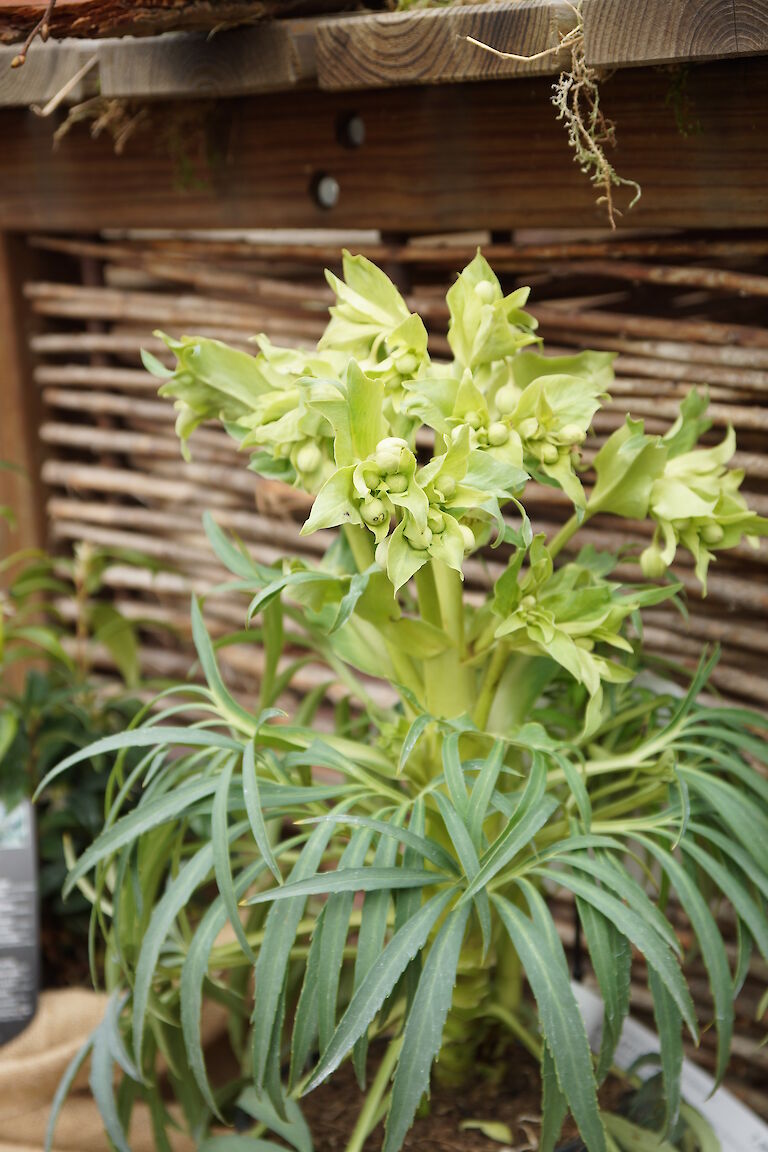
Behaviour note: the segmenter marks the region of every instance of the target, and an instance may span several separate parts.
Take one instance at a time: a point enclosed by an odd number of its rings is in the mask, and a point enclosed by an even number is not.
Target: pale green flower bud
[[[301,447],[296,455],[295,462],[295,466],[298,472],[308,474],[314,473],[318,469],[322,463],[323,457],[319,448],[313,442],[308,442]]]
[[[479,414],[475,410],[471,410],[465,414],[464,421],[471,428],[475,431],[482,426],[482,420]]]
[[[536,599],[533,595],[529,594],[523,597],[520,602],[520,608],[526,611],[530,611],[536,607]]]
[[[704,543],[708,545],[717,545],[724,539],[724,530],[720,524],[712,523],[705,526],[701,532],[701,536]]]
[[[429,526],[421,530],[414,524],[410,524],[405,531],[405,535],[412,546],[416,549],[427,549],[432,542],[433,533]]]
[[[399,374],[404,376],[411,375],[418,367],[419,361],[413,353],[407,352],[395,354],[394,359],[395,366]]]
[[[406,492],[409,482],[407,476],[400,474],[395,474],[386,478],[386,484],[390,492],[396,494],[402,494]]]
[[[389,514],[386,507],[382,501],[376,497],[365,502],[362,506],[360,510],[361,515],[364,522],[371,527],[380,525],[386,522],[389,518]]]
[[[557,462],[559,455],[557,447],[553,444],[545,443],[541,449],[541,459],[544,464],[551,465]]]
[[[488,441],[491,446],[498,447],[506,443],[509,437],[509,432],[506,426],[500,422],[493,422],[488,429]]]
[[[520,396],[520,392],[516,385],[510,382],[499,389],[495,396],[495,403],[500,413],[506,415],[512,413],[516,407]]]
[[[404,439],[397,437],[385,437],[377,445],[374,457],[377,466],[386,473],[396,473],[399,469],[403,452],[409,447]]]
[[[450,499],[455,494],[457,485],[456,480],[452,477],[448,475],[440,476],[440,481],[442,492],[444,499]]]
[[[485,280],[480,280],[474,287],[474,294],[485,304],[489,304],[493,302],[496,297],[496,290],[495,286],[491,281]]]
[[[371,491],[378,487],[381,480],[381,474],[374,464],[364,464],[362,470],[362,477],[365,484],[369,491]]]
[[[464,524],[459,524],[464,543],[464,549],[465,553],[473,550],[476,545],[476,540],[474,534],[469,526]]]
[[[640,559],[640,565],[644,576],[649,579],[661,579],[664,575],[667,569],[661,550],[656,544],[651,544],[642,553]]]
[[[583,443],[586,438],[585,432],[576,424],[570,424],[565,426],[561,429],[560,436],[563,441],[570,444]]]
[[[274,454],[277,459],[289,459],[293,446],[293,444],[289,442],[286,442],[275,445]]]
[[[520,422],[518,429],[520,437],[524,440],[531,439],[536,436],[539,430],[539,423],[535,417],[529,417]]]
[[[441,533],[445,527],[445,519],[443,514],[437,509],[430,509],[427,516],[427,524],[433,533]]]

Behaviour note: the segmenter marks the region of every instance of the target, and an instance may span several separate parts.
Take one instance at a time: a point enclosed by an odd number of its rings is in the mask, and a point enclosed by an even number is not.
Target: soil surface
[[[501,1073],[493,1080],[484,1075],[465,1088],[449,1088],[433,1082],[430,1101],[406,1138],[404,1148],[413,1152],[493,1152],[512,1147],[518,1152],[537,1149],[539,1139],[541,1111],[541,1086],[538,1063],[521,1047],[515,1046],[505,1057]],[[312,1131],[316,1152],[343,1152],[364,1099],[357,1084],[351,1062],[346,1061],[328,1081],[302,1100],[302,1108]],[[507,1125],[512,1135],[511,1143],[494,1141],[477,1128],[464,1126],[479,1121],[500,1122]],[[569,1116],[564,1126],[560,1145],[563,1151],[576,1152],[584,1147]],[[365,1152],[378,1152],[382,1145],[383,1124],[368,1138]],[[607,1085],[605,1102],[614,1108],[623,1090],[620,1085]]]

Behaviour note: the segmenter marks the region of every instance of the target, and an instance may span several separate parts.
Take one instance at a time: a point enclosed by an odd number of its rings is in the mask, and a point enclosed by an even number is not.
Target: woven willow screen
[[[618,351],[613,401],[595,418],[596,444],[616,427],[627,410],[645,419],[648,431],[663,432],[674,418],[677,402],[693,384],[710,392],[713,442],[733,423],[740,443],[735,465],[747,471],[744,489],[754,510],[768,516],[768,238],[644,237],[609,241],[527,236],[457,236],[433,240],[314,233],[310,236],[128,233],[89,241],[36,237],[35,246],[60,256],[67,279],[26,284],[26,294],[41,323],[32,344],[47,414],[42,430],[48,457],[44,469],[51,534],[62,549],[80,540],[152,558],[156,572],[115,561],[106,573],[106,584],[122,612],[143,622],[142,664],[146,675],[186,677],[194,660],[187,632],[189,593],[205,591],[221,579],[201,528],[201,511],[210,509],[221,526],[234,530],[264,563],[298,549],[317,556],[328,545],[322,534],[299,538],[308,500],[251,474],[223,431],[203,427],[192,436],[192,463],[183,464],[173,429],[174,409],[156,396],[154,380],[140,368],[140,346],[162,355],[163,345],[150,334],[159,327],[173,334],[200,333],[247,347],[248,336],[264,330],[275,343],[315,342],[322,330],[330,297],[321,272],[326,263],[337,269],[342,244],[373,257],[390,273],[431,327],[433,357],[447,349],[444,293],[454,273],[472,257],[477,242],[510,288],[522,282],[532,285],[531,305],[550,353],[589,347]],[[692,664],[705,643],[723,646],[713,685],[726,697],[768,710],[768,540],[755,551],[745,545],[712,565],[707,600],[699,599],[691,569],[680,565],[676,573],[691,594],[688,620],[670,607],[647,612],[646,646],[663,658]],[[741,1027],[735,1042],[734,1077],[752,1105],[768,1112],[759,1084],[768,1074],[768,1049],[759,1047],[761,1031],[753,1018],[768,972],[756,963],[740,999]],[[238,645],[221,650],[222,665],[234,689],[251,696],[260,671],[256,646]],[[639,538],[643,527],[598,518],[579,538],[617,552]],[[551,530],[567,516],[566,501],[553,488],[540,488],[526,501],[536,530]],[[245,613],[211,596],[205,615],[214,634],[241,628]],[[492,551],[467,565],[469,589],[493,580],[504,564],[503,554]],[[303,670],[302,691],[324,683],[323,669],[309,665]],[[713,1063],[714,1043],[706,1034],[698,1060]],[[567,944],[573,941],[572,921],[564,907],[561,928]],[[649,1010],[638,983],[635,1008]],[[638,569],[626,563],[625,574],[636,578]]]

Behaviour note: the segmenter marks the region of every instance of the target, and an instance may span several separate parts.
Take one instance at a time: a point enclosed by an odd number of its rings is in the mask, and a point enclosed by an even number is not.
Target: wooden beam
[[[768,52],[768,0],[645,0],[641,3],[629,3],[625,0],[585,0],[583,8],[586,58],[591,65],[606,67],[645,65],[694,60],[709,60]]]
[[[27,313],[21,290],[25,269],[29,270],[29,250],[21,238],[0,232],[0,349],[2,353],[2,370],[0,377],[0,461],[16,470],[0,469],[0,506],[9,506],[15,515],[16,528],[7,536],[4,527],[0,527],[0,536],[5,537],[0,553],[4,555],[21,548],[43,547],[45,539],[45,514],[40,477],[42,449],[38,434],[41,404],[39,392],[33,381],[28,345]]]
[[[206,33],[257,22],[272,17],[304,16],[341,10],[345,7],[345,0],[57,0],[50,19],[50,35],[56,38],[72,37],[153,36],[169,31],[200,31]],[[0,43],[16,43],[25,39],[47,10],[47,0],[0,0]]]
[[[83,126],[73,129],[55,152],[51,147],[53,124],[14,110],[0,111],[3,163],[0,178],[0,228],[90,231],[101,227],[240,228],[286,227],[369,228],[430,232],[464,228],[587,227],[605,223],[593,190],[573,162],[562,125],[555,120],[548,78],[519,80],[344,94],[301,91],[212,104],[208,114],[176,120],[173,106],[156,104],[147,131],[130,139],[122,155],[116,156],[108,139],[93,140]],[[654,69],[619,71],[602,85],[602,106],[617,125],[616,168],[642,185],[642,201],[619,222],[630,227],[764,227],[768,219],[768,69],[758,60],[702,65],[689,71],[686,98],[701,130],[684,137],[678,130],[670,100],[675,78]],[[323,176],[335,181],[339,196],[333,207],[320,207],[317,185]],[[342,128],[355,116],[364,129],[355,148]]]
[[[255,27],[222,32],[212,38],[199,34],[170,33],[150,40],[114,39],[103,44],[99,52],[100,90],[104,96],[143,99],[161,99],[194,95],[194,99],[215,98],[289,89],[299,83],[313,78],[316,73],[314,54],[314,27],[312,21],[269,21]]]
[[[362,17],[320,21],[317,31],[317,61],[319,86],[331,90],[388,87],[413,84],[447,83],[525,75],[537,75],[558,72],[568,53],[553,52],[534,60],[503,59],[466,40],[469,36],[499,51],[524,56],[534,56],[558,46],[560,34],[569,31],[577,21],[573,7],[558,0],[506,0],[502,2],[408,12],[376,14]]]
[[[88,40],[77,40],[63,44],[51,42],[37,44],[22,68],[12,68],[11,63],[18,50],[14,47],[0,46],[0,106],[29,106],[33,104],[44,104],[54,96],[76,75],[98,50],[96,42]],[[98,92],[98,69],[92,68],[68,93],[68,103],[78,102]]]

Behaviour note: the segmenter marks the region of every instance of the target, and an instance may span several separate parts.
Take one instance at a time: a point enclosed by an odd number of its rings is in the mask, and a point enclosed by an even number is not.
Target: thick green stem
[[[373,539],[369,531],[361,526],[348,524],[344,526],[343,531],[358,570],[362,573],[375,562],[375,547]]]
[[[499,641],[489,661],[475,711],[474,718],[475,723],[480,730],[484,730],[487,724],[497,687],[505,669],[508,657],[506,646],[503,641]]]
[[[443,628],[443,621],[435,576],[432,564],[428,563],[422,566],[415,575],[415,581],[418,597],[419,607],[421,618],[426,622],[438,628]]]
[[[346,1147],[346,1152],[362,1152],[366,1140],[376,1123],[380,1105],[396,1065],[403,1039],[398,1037],[390,1042],[379,1067],[376,1076],[367,1093],[365,1103],[359,1115],[354,1129]]]
[[[588,518],[588,513],[585,513],[580,520],[575,512],[550,541],[547,546],[551,556],[554,559],[573,536],[579,528]]]
[[[455,645],[462,660],[465,655],[463,582],[460,573],[444,564],[434,560],[431,565],[434,575],[434,580],[438,596],[443,626]]]

